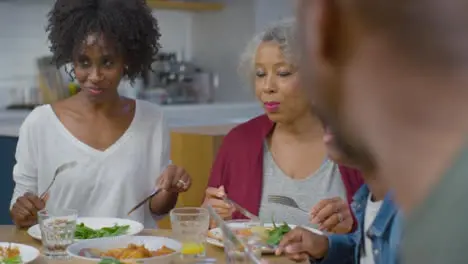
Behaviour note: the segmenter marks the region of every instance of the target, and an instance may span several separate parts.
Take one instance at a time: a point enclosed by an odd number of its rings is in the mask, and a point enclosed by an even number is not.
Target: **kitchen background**
[[[182,56],[184,60],[190,61],[205,70],[219,75],[219,86],[215,92],[214,98],[215,102],[243,102],[252,100],[251,90],[245,88],[236,73],[238,57],[247,42],[254,34],[271,22],[293,14],[293,0],[225,0],[216,2],[224,4],[222,10],[195,12],[188,10],[172,10],[168,9],[154,10],[154,15],[158,19],[162,33],[162,40],[163,52],[173,52]],[[0,0],[0,106],[8,105],[8,92],[12,87],[29,85],[36,80],[34,76],[37,72],[36,59],[49,53],[47,40],[45,32],[46,16],[53,2],[52,0]]]
[[[245,121],[262,113],[262,108],[254,101],[252,89],[239,79],[237,72],[239,57],[249,40],[267,25],[282,18],[291,17],[294,11],[294,0],[239,0],[167,1],[147,0],[154,9],[153,14],[158,19],[162,36],[162,61],[155,65],[157,72],[136,83],[134,88],[127,82],[122,82],[119,88],[122,94],[161,103],[170,127],[174,129],[196,127],[219,126],[213,130],[191,130],[212,135],[226,132],[225,128]],[[39,104],[57,98],[43,91],[50,91],[58,82],[58,75],[54,68],[43,66],[48,65],[46,56],[50,55],[45,30],[47,14],[53,4],[54,0],[0,0],[0,175],[3,183],[0,188],[0,224],[9,224],[8,209],[13,187],[12,170],[19,126],[30,111],[23,107],[38,104],[38,94],[43,94]],[[201,168],[198,161],[196,166],[187,165],[190,173],[196,175],[199,168],[205,178],[212,160],[205,160],[206,168]],[[184,148],[176,150],[184,157],[191,156],[194,148],[187,147],[187,143],[181,143]],[[65,82],[63,91],[72,91],[74,87]],[[205,144],[198,147],[216,151],[216,148]],[[210,159],[215,154],[210,152]],[[12,107],[21,109],[6,109]],[[204,188],[202,183],[199,188]]]

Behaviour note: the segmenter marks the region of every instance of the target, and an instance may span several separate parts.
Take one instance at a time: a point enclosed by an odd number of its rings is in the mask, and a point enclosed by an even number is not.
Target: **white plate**
[[[22,263],[29,263],[33,261],[38,258],[40,254],[38,250],[33,247],[21,244],[12,243],[4,242],[0,242],[0,247],[10,247],[8,246],[14,247],[18,247],[22,261]]]
[[[206,242],[209,244],[219,247],[223,248],[224,247],[222,239],[222,232],[220,228],[215,228],[208,231],[210,236],[208,236]],[[231,222],[227,222],[227,225],[232,228],[236,229],[247,228],[252,226],[252,222],[246,221],[233,221]],[[325,235],[322,231],[309,227],[304,226],[302,227],[312,232],[321,235]],[[262,252],[264,254],[270,254],[274,253],[273,250],[264,249]],[[269,228],[273,228],[273,224],[271,223],[266,223],[265,222],[264,227]],[[296,225],[288,224],[291,229],[295,229]],[[277,226],[282,224],[276,224]]]
[[[89,217],[77,218],[77,223],[83,223],[87,226],[94,229],[99,229],[105,227],[111,227],[115,225],[115,224],[120,225],[128,225],[130,226],[126,234],[121,236],[135,235],[141,232],[145,227],[140,223],[132,220],[116,218],[107,218]],[[38,240],[41,240],[41,233],[40,228],[38,224],[36,224],[28,229],[28,234],[32,237]],[[76,241],[80,241],[80,239],[76,239]]]
[[[68,247],[67,251],[72,257],[95,262],[99,262],[99,259],[91,258],[80,256],[79,252],[83,249],[88,248],[98,249],[99,250],[104,251],[117,248],[124,248],[131,244],[144,245],[148,249],[153,251],[159,249],[163,246],[170,248],[177,251],[171,254],[144,259],[137,259],[138,263],[170,263],[177,258],[182,247],[181,243],[175,240],[166,237],[144,236],[127,236],[118,238],[114,237],[83,240]]]

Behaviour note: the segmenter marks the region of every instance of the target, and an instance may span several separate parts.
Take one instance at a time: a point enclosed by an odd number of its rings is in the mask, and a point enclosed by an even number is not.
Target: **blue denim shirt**
[[[398,246],[400,241],[402,222],[402,218],[393,202],[390,193],[387,194],[375,219],[369,230],[367,235],[371,238],[373,246],[373,252],[365,252],[368,254],[373,254],[374,258],[376,264],[394,264],[398,263]],[[358,225],[357,230],[353,233],[342,235],[333,234],[329,236],[329,250],[327,256],[323,259],[314,263],[327,264],[356,264],[360,263],[360,256],[363,249],[364,235],[363,231],[366,205],[368,200],[369,192],[367,185],[363,185],[356,193],[353,198],[352,209],[355,215]]]

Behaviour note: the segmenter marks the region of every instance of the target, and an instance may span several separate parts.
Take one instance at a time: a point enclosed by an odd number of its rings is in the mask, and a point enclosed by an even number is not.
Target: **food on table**
[[[275,246],[279,244],[284,235],[290,231],[291,231],[291,229],[287,223],[283,223],[282,225],[278,226],[273,222],[273,229],[269,230],[268,233],[267,244],[271,245],[275,245]]]
[[[232,231],[238,236],[247,237],[257,235],[261,240],[265,242],[269,245],[275,246],[279,244],[284,235],[290,231],[291,227],[286,223],[282,223],[284,224],[278,226],[273,222],[273,227],[256,226],[243,228],[237,228]],[[208,237],[216,239],[222,241],[222,237],[216,235],[211,232],[208,232]]]
[[[107,237],[117,236],[126,234],[128,230],[131,227],[128,225],[119,225],[115,224],[114,226],[110,227],[105,227],[98,229],[94,229],[87,226],[84,223],[76,224],[75,239],[89,239]]]
[[[148,249],[143,245],[129,244],[126,248],[122,248],[110,249],[111,250],[101,252],[100,255],[102,257],[108,257],[120,260],[137,259],[148,258],[167,255],[176,252],[172,249],[164,246],[159,249],[152,251]]]
[[[18,247],[12,247],[11,245],[7,247],[0,247],[0,264],[21,264],[22,262],[21,256],[20,255],[20,251]]]
[[[118,260],[110,258],[106,259],[102,259],[98,264],[126,264]]]

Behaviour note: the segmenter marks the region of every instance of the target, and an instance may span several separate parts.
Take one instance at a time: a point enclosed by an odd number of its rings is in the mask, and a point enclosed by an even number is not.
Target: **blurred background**
[[[173,150],[172,157],[173,161],[186,168],[193,177],[207,178],[212,161],[223,136],[235,125],[263,113],[261,107],[254,101],[252,89],[239,78],[237,70],[240,55],[251,38],[270,23],[294,15],[294,1],[288,0],[193,0],[189,1],[147,0],[160,24],[162,49],[159,55],[159,60],[153,65],[154,71],[146,74],[132,85],[127,81],[122,81],[118,91],[125,96],[147,100],[161,105],[173,133],[171,141]],[[13,187],[12,170],[15,161],[14,156],[19,128],[24,119],[35,106],[56,101],[76,93],[79,89],[67,73],[65,68],[57,69],[50,63],[50,54],[45,30],[48,12],[53,4],[54,0],[0,0],[0,176],[4,184],[0,188],[0,224],[9,223],[8,208]],[[198,189],[203,190],[205,186],[194,186],[193,194],[199,198]]]

